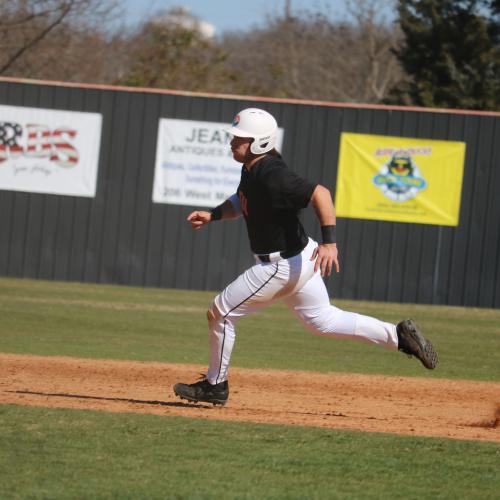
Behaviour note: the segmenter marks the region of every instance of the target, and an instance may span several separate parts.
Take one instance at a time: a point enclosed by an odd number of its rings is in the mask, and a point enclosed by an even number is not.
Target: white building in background
[[[190,13],[189,8],[182,6],[174,7],[165,14],[158,17],[156,22],[160,23],[173,24],[189,30],[196,31],[204,37],[209,39],[214,37],[215,33],[215,27],[211,24],[198,18]]]

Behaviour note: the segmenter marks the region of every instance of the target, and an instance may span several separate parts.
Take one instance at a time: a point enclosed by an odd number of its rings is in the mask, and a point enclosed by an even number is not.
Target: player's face
[[[234,136],[230,143],[232,154],[233,152],[233,157],[237,162],[244,163],[250,160],[252,156],[252,154],[250,150],[251,138],[246,138]]]

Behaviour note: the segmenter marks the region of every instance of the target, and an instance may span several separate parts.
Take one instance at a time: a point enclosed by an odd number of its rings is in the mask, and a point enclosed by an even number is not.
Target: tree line
[[[199,27],[199,20],[179,8],[154,13],[131,28],[124,25],[121,0],[0,0],[0,76],[6,76],[75,82],[136,86],[205,92],[344,102],[379,103],[485,110],[500,110],[500,0],[348,0],[347,14],[338,19],[332,12],[287,9],[282,15],[269,16],[258,26],[243,32],[226,32],[214,37],[207,36]]]

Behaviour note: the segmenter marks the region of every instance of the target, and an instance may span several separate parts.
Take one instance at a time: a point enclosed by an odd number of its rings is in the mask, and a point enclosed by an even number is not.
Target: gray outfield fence
[[[458,227],[338,218],[338,233],[341,273],[326,280],[332,298],[487,307],[500,308],[500,113],[480,113],[250,98],[238,96],[215,96],[176,92],[0,79],[0,105],[101,113],[102,127],[96,195],[92,198],[0,190],[0,276],[202,290],[220,290],[252,262],[243,220],[217,223],[194,233],[185,220],[192,207],[151,202],[159,118],[171,118],[228,123],[239,110],[252,106],[265,108],[276,116],[281,127],[286,130],[282,153],[290,167],[303,176],[323,184],[334,193],[341,132],[460,141],[467,143],[459,223]],[[311,207],[304,211],[303,221],[312,237],[318,238],[320,231]]]

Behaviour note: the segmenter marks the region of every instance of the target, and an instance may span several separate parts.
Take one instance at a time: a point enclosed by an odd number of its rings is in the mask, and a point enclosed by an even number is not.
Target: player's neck
[[[248,161],[244,163],[244,167],[245,167],[247,171],[250,171],[251,169],[255,164],[256,163],[265,156],[267,155],[265,154],[262,155],[254,156]]]

